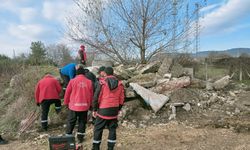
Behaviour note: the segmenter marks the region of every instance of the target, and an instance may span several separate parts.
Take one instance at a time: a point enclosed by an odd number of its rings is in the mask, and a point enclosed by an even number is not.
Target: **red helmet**
[[[80,45],[80,48],[81,50],[85,50],[85,46],[84,45]]]

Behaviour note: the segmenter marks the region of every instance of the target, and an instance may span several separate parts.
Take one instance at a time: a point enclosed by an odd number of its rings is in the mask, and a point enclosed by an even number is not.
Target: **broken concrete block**
[[[169,57],[166,57],[163,61],[161,65],[158,70],[158,74],[162,76],[164,76],[164,74],[169,73],[169,70],[173,62],[173,59]]]
[[[168,95],[169,94],[175,90],[185,87],[189,85],[190,85],[190,77],[188,76],[183,76],[185,77],[177,78],[172,78],[174,79],[167,82],[162,83],[153,88],[152,90],[157,93],[164,94]]]
[[[142,97],[147,104],[151,106],[151,107],[154,111],[155,113],[160,110],[169,99],[170,98],[166,96],[161,94],[157,94],[147,89],[146,89],[138,84],[136,83],[130,83],[130,86],[134,89],[136,93]]]
[[[190,111],[191,109],[191,105],[188,103],[186,103],[182,108],[186,110],[186,111]]]
[[[177,77],[177,78],[185,74],[183,73],[185,72],[183,67],[178,63],[174,63],[171,69],[171,73],[173,77]]]
[[[173,76],[172,75],[171,73],[166,73],[166,75],[165,73],[163,77],[169,79]]]
[[[132,72],[129,71],[125,69],[123,65],[118,65],[120,66],[114,67],[114,73],[118,79],[122,80],[126,80],[130,78],[132,76]]]
[[[140,74],[136,76],[135,76],[128,80],[130,82],[137,83],[142,86],[146,88],[149,88],[155,86],[156,82],[156,74],[154,73],[150,73],[146,74]]]
[[[107,60],[93,60],[92,62],[92,66],[104,66],[108,67],[109,66],[111,67],[115,64],[111,61]]]
[[[158,61],[156,61],[148,64],[140,70],[140,73],[143,74],[149,73],[153,73],[157,72],[160,66],[160,62]]]
[[[129,87],[130,88],[126,88],[125,91],[125,97],[128,98],[135,98],[137,96],[133,89]]]
[[[214,82],[213,85],[214,89],[218,90],[222,89],[228,85],[230,81],[230,76],[228,75]]]

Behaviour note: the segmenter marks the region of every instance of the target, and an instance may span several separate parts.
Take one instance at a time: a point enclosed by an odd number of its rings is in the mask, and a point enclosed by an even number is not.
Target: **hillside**
[[[227,54],[233,57],[237,57],[244,53],[245,54],[246,54],[250,55],[250,48],[231,48],[233,49],[223,50],[218,50],[204,51],[198,52],[197,55],[199,57],[205,57],[209,56],[210,53],[219,54]],[[192,55],[195,56],[195,54]]]

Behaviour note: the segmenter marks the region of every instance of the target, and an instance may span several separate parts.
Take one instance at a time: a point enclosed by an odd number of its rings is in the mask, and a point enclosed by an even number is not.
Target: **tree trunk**
[[[141,64],[146,64],[145,53],[145,48],[141,48],[141,53],[140,51],[141,59]]]

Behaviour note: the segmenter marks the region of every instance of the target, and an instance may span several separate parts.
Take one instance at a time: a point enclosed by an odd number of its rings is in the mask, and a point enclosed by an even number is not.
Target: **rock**
[[[185,67],[184,69],[183,67],[184,73],[184,74],[190,76],[192,79],[194,76],[194,69],[193,68],[189,68]]]
[[[228,85],[230,81],[230,76],[228,75],[214,82],[213,85],[214,89],[218,90],[222,89]]]
[[[178,63],[174,63],[171,69],[171,73],[173,77],[177,77],[177,78],[183,75],[184,75],[184,71],[183,67],[179,64]]]
[[[171,80],[169,79],[159,79],[156,81],[157,85],[165,82],[169,82]]]
[[[167,79],[169,79],[173,76],[172,75],[171,73],[166,73],[166,75],[165,73],[163,77]]]
[[[49,135],[47,134],[41,134],[39,137],[40,139],[49,137]]]
[[[148,88],[152,87],[156,85],[156,74],[154,73],[150,73],[146,74],[140,74],[136,76],[135,76],[128,80],[128,82],[138,83],[140,85],[146,88]]]
[[[213,84],[209,82],[206,82],[206,90],[213,90]]]
[[[161,94],[157,94],[141,86],[136,83],[130,83],[130,86],[135,90],[137,94],[141,96],[147,104],[151,106],[151,107],[154,111],[155,113],[161,109],[169,99],[170,98],[166,96]]]
[[[137,99],[135,100],[126,102],[122,108],[121,112],[122,110],[122,115],[121,120],[125,119],[126,118],[130,115],[134,113],[133,112],[137,109],[139,108],[137,107],[141,107],[141,102]]]
[[[162,83],[153,88],[152,91],[156,92],[157,93],[168,95],[172,92],[176,90],[187,86],[190,85],[190,77],[188,76],[183,76],[185,77],[177,78],[172,78],[174,79],[167,82]]]
[[[170,114],[169,119],[170,120],[176,119],[176,107],[171,105],[170,104],[171,111],[172,109],[172,114]]]
[[[194,78],[192,78],[190,85],[191,88],[198,88],[202,89],[206,88],[206,82],[202,80]]]
[[[132,72],[129,72],[129,71],[125,69],[123,65],[118,65],[120,66],[114,67],[114,73],[118,79],[122,80],[126,80],[130,78],[132,76]]]
[[[162,76],[164,76],[164,74],[169,73],[169,70],[172,65],[173,61],[173,59],[169,57],[166,57],[163,61],[161,65],[158,70],[158,74]]]
[[[191,105],[188,103],[186,103],[182,108],[186,110],[186,111],[190,111],[191,109]]]
[[[158,61],[156,61],[148,64],[140,70],[140,73],[143,74],[149,73],[153,73],[157,72],[160,66],[160,62]]]
[[[135,98],[137,96],[133,89],[129,87],[130,88],[126,88],[125,91],[125,97],[128,98]]]
[[[239,114],[240,113],[240,109],[239,108],[235,108],[235,114]]]
[[[21,82],[22,78],[20,75],[14,75],[11,79],[9,84],[10,88],[12,88],[16,86],[20,86],[18,84]]]
[[[230,91],[229,90],[229,95],[233,97],[236,97],[236,94],[234,92]]]

